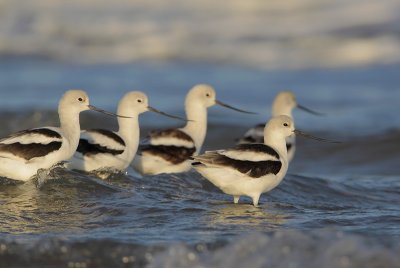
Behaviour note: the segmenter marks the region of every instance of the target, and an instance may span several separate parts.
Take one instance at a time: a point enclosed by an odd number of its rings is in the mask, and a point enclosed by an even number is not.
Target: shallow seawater
[[[330,144],[299,138],[297,153],[284,181],[273,191],[262,195],[259,208],[252,207],[250,198],[242,198],[240,204],[234,205],[230,196],[225,195],[195,172],[174,175],[140,176],[131,169],[125,174],[115,174],[107,180],[102,180],[91,174],[72,172],[59,167],[52,170],[48,177],[24,183],[17,183],[2,178],[0,182],[0,266],[7,266],[128,267],[132,266],[169,267],[398,267],[400,252],[400,142],[399,119],[395,113],[400,96],[396,86],[400,80],[393,70],[394,66],[380,66],[362,69],[289,72],[266,72],[229,66],[178,64],[113,65],[107,66],[58,64],[40,60],[31,62],[36,68],[28,68],[27,60],[0,63],[0,67],[8,73],[1,76],[1,137],[18,130],[37,126],[57,124],[56,104],[61,93],[69,87],[89,88],[93,103],[104,108],[113,109],[118,98],[133,85],[143,86],[149,81],[150,102],[168,112],[182,114],[181,105],[185,93],[192,84],[203,80],[216,86],[220,99],[243,108],[252,108],[262,115],[250,117],[216,108],[210,109],[208,133],[204,149],[228,148],[250,126],[269,117],[269,101],[279,89],[277,84],[298,85],[294,90],[302,104],[326,113],[325,117],[314,117],[295,111],[296,126],[317,136],[341,140],[342,144]],[[115,128],[114,119],[88,113],[81,116],[83,128],[96,127]],[[152,116],[142,115],[142,137],[150,129],[160,126],[175,126],[179,123]],[[246,84],[253,89],[244,94],[241,90]],[[22,74],[29,78],[13,79],[11,75]],[[158,74],[159,80],[151,80],[154,73]],[[268,84],[275,90],[267,90]],[[72,84],[70,77],[76,79]],[[242,100],[249,98],[252,102]]]

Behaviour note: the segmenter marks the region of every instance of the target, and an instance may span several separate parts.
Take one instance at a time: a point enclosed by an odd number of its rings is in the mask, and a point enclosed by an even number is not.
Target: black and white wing
[[[11,158],[20,158],[24,159],[28,161],[34,158],[41,157],[49,154],[54,151],[57,151],[62,145],[62,137],[56,128],[47,127],[49,128],[39,128],[27,130],[20,131],[0,140],[0,157]]]
[[[247,131],[244,135],[237,143],[238,144],[243,144],[260,143],[264,143],[264,130],[265,124],[259,124],[252,128]],[[290,161],[293,157],[295,149],[296,142],[295,139],[295,134],[292,135],[286,138],[286,145],[289,157]]]
[[[241,139],[239,139],[238,144],[260,143],[264,143],[264,130],[265,124],[259,124],[254,127],[250,129],[245,133]]]
[[[172,164],[178,164],[190,159],[196,150],[195,145],[193,139],[189,135],[182,131],[178,129],[166,129],[168,130],[154,131],[150,132],[145,144],[141,144],[139,147],[138,152],[139,155],[147,156],[155,156],[163,159],[168,162]]]
[[[77,150],[77,152],[83,155],[88,156],[100,154],[108,154],[117,155],[123,153],[125,149],[125,143],[123,139],[118,135],[114,132],[102,129],[92,129],[90,130],[82,131]]]
[[[195,162],[192,163],[193,166],[200,165],[219,167],[229,167],[247,175],[253,178],[258,178],[270,174],[278,174],[281,169],[282,165],[279,154],[272,148],[264,144],[241,144],[231,149],[214,151],[210,151],[198,156],[194,156]]]

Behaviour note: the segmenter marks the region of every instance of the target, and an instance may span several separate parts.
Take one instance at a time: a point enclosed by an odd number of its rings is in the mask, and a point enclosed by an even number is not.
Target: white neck
[[[136,153],[138,147],[140,135],[139,121],[137,113],[136,115],[132,115],[131,114],[132,118],[122,118],[118,117],[118,121],[119,127],[118,135],[124,140],[126,146],[125,149],[124,154],[127,154],[129,159],[133,160],[133,158]]]
[[[266,126],[266,128],[264,131],[264,144],[268,145],[275,149],[279,154],[287,160],[288,157],[287,152],[286,141],[286,137],[281,134],[280,132],[276,131],[268,131]]]
[[[186,105],[186,114],[188,121],[186,125],[182,130],[190,136],[191,136],[194,141],[196,148],[196,155],[200,152],[202,146],[206,135],[207,129],[207,108],[200,104],[196,103],[191,103],[188,105]]]
[[[78,146],[80,135],[80,126],[79,115],[80,111],[72,109],[69,107],[65,107],[61,105],[60,105],[58,109],[59,116],[60,120],[60,128],[62,132],[64,137],[69,144],[68,148],[70,149],[70,155],[72,156],[73,154],[76,150]]]
[[[285,105],[275,104],[273,104],[272,111],[272,115],[273,117],[281,115],[286,115],[292,118],[293,118],[292,113],[293,108],[289,106]]]

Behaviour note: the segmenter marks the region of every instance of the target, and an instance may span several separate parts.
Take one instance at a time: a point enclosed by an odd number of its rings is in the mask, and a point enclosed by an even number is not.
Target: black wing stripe
[[[252,143],[262,143],[264,139],[263,137],[247,136],[246,136],[243,138],[242,139],[243,142]]]
[[[190,142],[193,142],[193,140],[189,135],[182,131],[178,129],[168,129],[164,130],[158,131],[153,131],[149,133],[150,137],[153,138],[158,138],[169,137]]]
[[[287,152],[288,151],[293,147],[293,144],[290,143],[286,143]]]
[[[57,132],[53,130],[46,128],[40,128],[36,129],[32,129],[19,131],[10,135],[7,137],[0,139],[0,142],[4,141],[11,138],[14,138],[26,135],[32,135],[36,134],[44,136],[50,138],[62,139],[61,135]]]
[[[276,159],[280,159],[280,157],[278,153],[271,147],[267,145],[263,144],[241,144],[234,147],[233,150],[247,152],[251,151],[257,153],[263,153],[274,156]]]
[[[219,165],[232,167],[240,172],[248,175],[253,178],[258,178],[265,175],[272,174],[278,174],[283,164],[279,161],[274,161],[270,160],[264,161],[258,161],[236,160],[223,155],[220,155],[213,159],[213,163]]]
[[[60,134],[57,132],[50,129],[44,128],[40,128],[36,129],[33,129],[25,131],[27,135],[28,134],[38,134],[51,138],[56,138],[60,139],[62,138]]]
[[[31,160],[32,158],[45,156],[46,155],[52,152],[57,150],[61,148],[62,143],[60,142],[51,142],[47,144],[36,143],[24,144],[19,143],[7,144],[0,144],[0,152],[7,152],[19,157],[20,157],[26,160]]]
[[[143,145],[138,148],[142,152],[140,153],[146,152],[152,155],[156,155],[173,164],[179,164],[189,159],[193,155],[196,150],[194,147],[190,148],[184,147],[171,146],[153,145]]]
[[[80,139],[79,142],[77,150],[80,153],[84,155],[91,155],[100,154],[102,153],[115,155],[122,154],[124,150],[120,150],[110,149],[106,147],[102,146],[98,144],[92,144],[88,142],[88,141],[84,139]]]
[[[109,138],[113,140],[117,143],[123,146],[125,146],[126,145],[124,141],[121,137],[114,133],[114,132],[102,129],[93,129],[88,131],[92,132],[96,132]]]

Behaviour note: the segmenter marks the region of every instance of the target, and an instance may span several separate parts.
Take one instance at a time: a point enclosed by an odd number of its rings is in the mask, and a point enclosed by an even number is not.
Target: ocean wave
[[[189,244],[175,243],[153,246],[130,243],[121,243],[113,240],[95,239],[84,241],[70,241],[61,238],[43,239],[37,239],[33,241],[15,241],[11,239],[0,239],[0,260],[3,266],[41,266],[94,267],[202,267],[314,267],[398,267],[400,247],[394,240],[387,238],[385,240],[373,237],[354,235],[327,229],[308,232],[295,230],[281,230],[267,234],[255,233],[237,237],[228,242],[219,241],[214,243],[195,243]]]
[[[290,1],[286,3],[263,1],[232,1],[228,4],[222,1],[187,2],[179,0],[169,1],[167,5],[161,1],[153,1],[149,3],[142,1],[121,1],[111,4],[107,1],[79,1],[57,2],[46,0],[36,0],[27,2],[17,1],[0,1],[1,22],[0,37],[3,41],[0,45],[0,55],[35,55],[59,60],[89,63],[102,63],[106,62],[121,63],[139,60],[175,60],[217,63],[240,64],[272,69],[287,68],[333,67],[356,66],[368,64],[391,63],[400,61],[399,34],[399,18],[400,6],[396,0],[372,1],[357,0],[347,1]]]
[[[212,251],[208,251],[204,253],[199,253],[193,248],[183,245],[177,245],[167,248],[164,252],[158,253],[148,267],[264,267],[360,267],[397,267],[399,259],[398,253],[399,249],[398,245],[394,246],[389,246],[376,239],[344,234],[330,230],[324,230],[309,232],[290,230],[282,230],[268,235],[257,233],[237,238],[227,245]]]
[[[107,238],[114,235],[122,240],[143,242],[156,241],[170,241],[178,238],[186,241],[199,239],[212,240],[212,236],[224,237],[239,232],[275,230],[280,227],[313,229],[330,226],[343,229],[348,231],[400,235],[397,229],[385,228],[398,224],[396,209],[399,193],[400,180],[395,176],[338,175],[333,173],[325,178],[314,175],[298,175],[288,174],[281,184],[274,190],[261,196],[259,208],[253,207],[249,198],[243,197],[240,205],[234,205],[231,197],[223,193],[195,172],[137,177],[130,171],[126,174],[115,175],[112,179],[102,180],[91,174],[82,174],[56,167],[50,174],[49,179],[38,185],[35,180],[20,185],[1,184],[0,189],[3,196],[2,207],[0,211],[3,232],[11,234],[51,232],[62,233],[66,230],[71,229],[88,238],[95,236]],[[164,227],[170,231],[162,234],[153,231]],[[133,232],[135,236],[124,236],[125,232]],[[106,231],[115,227],[120,232]],[[354,213],[360,210],[364,213]],[[50,220],[51,226],[46,225]],[[149,229],[140,231],[144,227]]]

